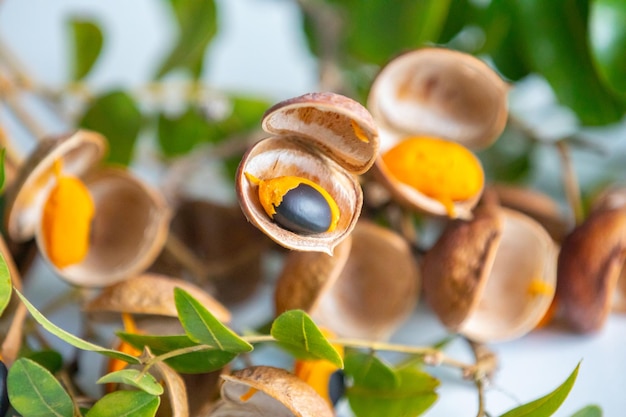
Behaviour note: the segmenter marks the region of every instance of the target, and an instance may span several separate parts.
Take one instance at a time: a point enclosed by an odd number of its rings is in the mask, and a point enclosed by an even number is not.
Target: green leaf
[[[9,398],[12,406],[22,415],[28,417],[72,417],[74,412],[72,400],[56,378],[45,368],[33,361],[25,358],[20,358],[13,364],[9,370],[7,383]]]
[[[97,381],[98,384],[115,383],[130,385],[152,395],[160,395],[164,392],[163,387],[154,377],[154,376],[148,373],[143,373],[139,370],[135,369],[124,369],[122,370],[110,373],[103,376]]]
[[[372,370],[355,374],[354,384],[347,389],[346,393],[350,406],[357,417],[377,417],[382,415],[392,417],[418,416],[431,407],[438,397],[435,389],[439,386],[439,381],[423,371],[410,367],[402,368],[396,371],[397,381],[385,376],[383,381],[375,381],[375,375],[385,375],[376,364]]]
[[[155,416],[160,403],[160,398],[142,391],[116,391],[106,395],[96,402],[92,408],[86,413],[85,417],[150,417]]]
[[[69,22],[72,34],[74,48],[73,52],[74,56],[73,58],[72,79],[77,81],[85,77],[90,71],[97,60],[101,51],[103,43],[103,35],[99,27],[95,22],[82,19],[73,19]]]
[[[45,329],[52,334],[69,344],[77,348],[98,353],[108,357],[120,359],[126,362],[136,364],[140,362],[139,359],[131,355],[118,351],[105,348],[84,340],[58,327],[50,321],[42,314],[15,288],[16,293],[25,305],[34,319]]]
[[[577,115],[584,125],[600,125],[615,122],[621,119],[624,114],[624,106],[605,86],[596,73],[587,45],[586,2],[571,0],[515,0],[516,15],[519,20],[519,27],[522,32],[522,48],[530,67],[545,77],[554,90],[557,97],[562,104],[571,108]]]
[[[62,355],[58,352],[53,350],[45,350],[41,351],[33,352],[23,356],[36,362],[40,365],[44,367],[53,374],[61,370],[63,366],[63,359]]]
[[[102,134],[108,139],[109,145],[108,161],[117,164],[128,165],[132,159],[136,141],[142,125],[142,115],[133,98],[123,91],[111,91],[95,99],[85,113],[79,123],[82,127],[96,131]]]
[[[600,74],[608,87],[626,99],[626,17],[626,3],[622,0],[594,0],[590,4],[589,36],[590,40],[591,52]]]
[[[176,118],[160,115],[158,121],[158,142],[162,151],[167,156],[175,156],[185,154],[192,150],[195,146],[205,141],[214,134],[211,127],[197,109],[189,108],[186,112]]]
[[[187,292],[179,288],[175,288],[174,293],[175,301],[179,319],[189,338],[195,342],[209,345],[223,351],[234,353],[241,353],[248,352],[253,350],[253,346],[241,338],[229,328],[225,326],[206,309],[203,305]]]
[[[596,405],[590,405],[581,409],[571,416],[572,417],[602,417],[602,410]]]
[[[236,357],[237,353],[208,349],[206,350],[186,353],[166,359],[165,363],[176,371],[183,373],[202,373],[211,372],[222,368]],[[139,349],[143,349],[145,345],[150,348],[151,352],[155,355],[160,355],[171,352],[175,350],[198,346],[195,342],[190,339],[187,335],[177,335],[159,336],[143,335],[120,332],[116,334],[123,340]]]
[[[180,33],[176,44],[164,61],[157,72],[156,78],[161,78],[169,72],[178,68],[188,70],[194,78],[198,79],[202,71],[204,56],[206,48],[217,32],[218,23],[215,2],[211,0],[170,0],[176,16]]]
[[[12,292],[12,282],[10,272],[3,254],[0,252],[0,317],[8,305],[10,301]]]
[[[552,415],[556,412],[568,395],[577,377],[580,365],[580,362],[565,381],[553,391],[542,397],[529,403],[522,405],[511,410],[502,415],[501,417],[547,417]]]
[[[345,365],[344,369],[345,375],[353,378],[355,386],[374,389],[381,388],[397,387],[399,383],[399,378],[394,369],[380,359],[379,357],[372,353],[365,353],[351,349],[346,352],[344,360]]]
[[[283,313],[275,319],[272,325],[270,333],[279,343],[283,347],[292,353],[296,357],[304,359],[322,359],[327,360],[338,367],[343,369],[343,361],[340,354],[328,341],[321,331],[307,314],[301,310],[291,310]]]

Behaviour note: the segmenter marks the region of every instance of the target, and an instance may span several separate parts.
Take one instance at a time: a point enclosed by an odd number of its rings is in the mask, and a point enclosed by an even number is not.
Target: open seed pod
[[[335,246],[351,232],[357,222],[362,206],[362,191],[356,176],[368,170],[374,162],[378,149],[378,137],[376,128],[370,115],[364,107],[349,98],[331,93],[312,93],[281,102],[269,109],[264,116],[262,123],[264,130],[273,135],[255,144],[244,156],[239,166],[236,182],[238,196],[241,207],[248,220],[276,242],[289,249],[324,252],[331,254]],[[287,184],[284,179],[296,178],[305,180]]]
[[[230,375],[222,375],[221,400],[209,417],[333,417],[334,413],[327,402],[309,385],[294,375],[283,369],[265,366],[258,366],[239,370]]]
[[[390,230],[362,220],[357,225],[350,238],[345,240],[336,248],[334,256],[321,253],[291,252],[287,258],[282,272],[276,285],[275,302],[277,315],[291,309],[302,309],[308,312],[319,325],[329,329],[339,336],[384,340],[388,338],[413,310],[417,302],[420,282],[419,270],[407,242]]]
[[[489,147],[499,136],[506,125],[508,85],[482,61],[468,54],[440,48],[422,48],[400,55],[386,65],[377,76],[372,85],[368,99],[368,107],[380,129],[381,157],[377,159],[375,172],[380,180],[392,193],[398,201],[414,209],[436,215],[446,215],[453,218],[469,218],[482,193],[484,176],[481,164],[470,150]],[[394,150],[407,162],[400,161],[398,156],[390,156]],[[402,163],[407,163],[407,168],[397,167]]]
[[[476,209],[474,218],[470,221],[457,220],[449,224],[435,244],[425,256],[423,263],[423,277],[425,297],[443,324],[450,329],[478,342],[493,342],[518,338],[535,328],[550,307],[554,295],[556,280],[557,248],[544,228],[529,217],[518,212],[486,203]]]
[[[106,147],[105,139],[96,133],[85,131],[78,131],[72,135],[44,140],[24,164],[14,185],[8,193],[6,222],[10,237],[17,241],[23,241],[36,236],[38,246],[44,258],[49,260],[49,249],[44,240],[44,206],[49,195],[58,180],[54,170],[61,163],[62,175],[80,178],[93,202],[94,214],[90,223],[89,242],[86,254],[79,262],[57,268],[54,262],[50,262],[60,276],[71,283],[83,286],[104,286],[133,276],[141,272],[151,264],[163,247],[167,233],[170,211],[163,197],[156,191],[127,171],[113,168],[105,169],[95,167],[104,154]]]
[[[626,296],[626,280],[622,276],[623,266],[626,259],[626,212],[622,209],[611,209],[603,208],[592,212],[586,220],[572,231],[563,241],[558,261],[557,302],[563,317],[574,330],[581,332],[593,332],[601,330],[613,306],[618,309],[625,307],[624,300]]]

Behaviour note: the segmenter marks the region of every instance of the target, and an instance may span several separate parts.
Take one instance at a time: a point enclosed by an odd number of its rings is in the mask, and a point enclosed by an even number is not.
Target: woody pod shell
[[[490,68],[478,58],[462,52],[433,47],[413,50],[398,56],[383,67],[373,82],[368,98],[367,106],[379,127],[381,146],[381,152],[385,152],[406,138],[420,136],[429,136],[455,142],[471,150],[489,147],[501,134],[506,124],[508,112],[507,97],[509,86]],[[393,177],[381,159],[377,158],[374,171],[378,180],[387,188],[396,200],[413,209],[435,215],[448,215],[445,207],[438,201],[402,183]],[[464,200],[454,201],[455,217],[469,218],[482,193],[482,189],[474,195]]]
[[[236,187],[240,205],[244,214],[249,221],[277,243],[287,248],[302,251],[316,251],[332,254],[333,248],[346,238],[355,225],[360,213],[363,201],[362,191],[356,175],[366,172],[374,163],[378,150],[378,134],[373,119],[365,108],[350,98],[334,93],[311,93],[280,102],[267,110],[262,120],[262,129],[273,135],[258,142],[249,149],[242,159],[237,172]],[[319,185],[332,196],[339,208],[339,220],[335,230],[309,235],[301,235],[282,228],[267,215],[260,203],[256,186],[245,177],[247,173],[263,180],[284,176],[303,177]]]
[[[441,321],[449,329],[478,342],[494,342],[515,339],[531,331],[543,318],[552,302],[556,285],[556,270],[558,250],[547,231],[536,221],[519,212],[493,205],[481,205],[476,209],[474,218],[470,221],[457,220],[450,223],[436,243],[424,257],[422,270],[425,298]]]
[[[94,202],[95,212],[91,228],[90,246],[86,257],[79,263],[60,269],[51,264],[57,273],[68,282],[83,286],[105,286],[138,274],[150,265],[161,250],[167,236],[170,211],[163,197],[156,191],[124,169],[98,167],[99,163],[106,153],[107,141],[101,134],[86,130],[79,130],[67,135],[43,139],[22,166],[15,181],[7,192],[7,206],[5,222],[10,238],[18,242],[27,240],[35,236],[42,256],[48,260],[41,229],[41,220],[43,206],[55,182],[54,165],[56,160],[62,161],[62,174],[79,177],[87,188]]]

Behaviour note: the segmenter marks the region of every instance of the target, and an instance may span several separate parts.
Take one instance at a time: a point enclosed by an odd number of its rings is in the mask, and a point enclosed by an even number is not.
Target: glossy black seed
[[[287,192],[283,197],[281,204],[275,208],[276,212],[273,217],[274,221],[286,229],[301,234],[312,234],[324,232],[328,230],[331,224],[331,210],[329,204],[322,194],[312,186],[302,183]]]
[[[4,363],[0,360],[0,417],[5,416],[9,408],[9,401],[7,387],[7,379],[8,371]]]
[[[342,370],[338,370],[331,375],[329,382],[329,396],[332,403],[334,405],[344,396],[345,392],[345,383],[344,374]]]

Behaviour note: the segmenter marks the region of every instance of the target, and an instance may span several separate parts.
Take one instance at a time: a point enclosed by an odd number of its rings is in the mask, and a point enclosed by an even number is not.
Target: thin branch
[[[569,147],[565,140],[556,141],[556,147],[559,153],[561,160],[563,185],[567,200],[571,208],[576,224],[580,224],[583,220],[584,216],[580,191],[580,189],[571,156]]]

